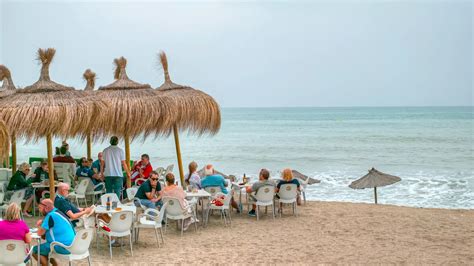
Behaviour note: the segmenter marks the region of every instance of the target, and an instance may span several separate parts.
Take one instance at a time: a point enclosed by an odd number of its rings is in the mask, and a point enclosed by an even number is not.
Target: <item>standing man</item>
[[[122,166],[126,173],[127,177],[130,178],[130,172],[128,164],[125,160],[125,154],[124,150],[118,147],[118,136],[112,136],[110,140],[111,146],[107,147],[103,152],[103,161],[101,165],[101,176],[105,176],[105,184],[107,193],[116,193],[119,199],[123,186],[123,177]]]

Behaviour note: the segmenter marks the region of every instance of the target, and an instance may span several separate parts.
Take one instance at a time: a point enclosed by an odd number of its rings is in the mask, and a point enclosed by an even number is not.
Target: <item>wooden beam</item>
[[[181,155],[180,148],[179,138],[178,129],[176,125],[174,125],[173,128],[175,143],[177,156],[179,171],[181,184],[183,188],[185,188],[184,175],[182,161]]]
[[[11,143],[12,161],[12,166],[11,164],[12,170],[12,174],[16,174],[15,173],[17,170],[17,157],[16,142],[16,138],[15,134],[12,134],[11,139]],[[9,163],[9,157],[7,157],[8,165]]]
[[[377,187],[374,187],[374,194],[375,200],[375,204],[378,204],[377,199]]]
[[[54,173],[53,154],[52,135],[48,133],[47,138],[47,152],[48,160],[49,178],[50,194],[50,198],[54,203],[55,195],[55,182],[54,177],[55,177]]]
[[[87,136],[87,159],[92,159],[92,138],[90,132]]]

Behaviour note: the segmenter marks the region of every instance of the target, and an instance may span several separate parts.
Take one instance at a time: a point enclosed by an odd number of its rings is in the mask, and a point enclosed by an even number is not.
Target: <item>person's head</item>
[[[189,171],[190,175],[191,174],[197,171],[198,165],[196,162],[192,161],[189,165],[188,167]]]
[[[171,173],[166,174],[165,178],[166,178],[167,185],[174,185],[175,183],[175,179],[174,174],[170,172]]]
[[[81,166],[83,167],[87,167],[88,161],[86,157],[82,157],[80,160]]]
[[[22,172],[26,175],[28,175],[31,169],[29,164],[25,162],[24,162],[19,166],[18,170]]]
[[[38,208],[39,210],[44,216],[50,212],[54,209],[54,205],[51,199],[44,199],[39,203]]]
[[[212,164],[207,164],[204,170],[204,172],[205,176],[209,176],[214,174],[214,168]]]
[[[104,153],[100,152],[98,154],[98,159],[101,160],[103,159],[103,154]]]
[[[60,149],[60,150],[59,154],[63,156],[66,155],[68,148],[66,146],[62,146]]]
[[[21,219],[20,212],[21,214],[21,209],[16,203],[12,203],[8,205],[5,216],[5,220],[10,221],[14,221],[19,220]]]
[[[113,146],[119,145],[118,144],[118,137],[116,136],[112,136],[110,140],[110,144]]]
[[[157,184],[159,177],[158,173],[155,171],[151,171],[149,178],[151,183],[154,185],[155,184]]]
[[[149,155],[147,154],[143,154],[141,157],[141,160],[146,166],[149,162]]]
[[[44,170],[42,171],[46,171],[47,173],[48,169],[48,162],[45,160],[41,162],[40,167]]]
[[[59,183],[58,186],[58,190],[57,188],[58,194],[59,194],[65,197],[67,197],[69,194],[69,184],[65,183]]]
[[[268,180],[270,176],[270,172],[266,169],[261,169],[260,173],[259,174],[259,179],[262,180]]]
[[[282,179],[286,181],[291,181],[293,178],[292,170],[289,168],[285,168],[284,170],[283,168],[282,175]]]

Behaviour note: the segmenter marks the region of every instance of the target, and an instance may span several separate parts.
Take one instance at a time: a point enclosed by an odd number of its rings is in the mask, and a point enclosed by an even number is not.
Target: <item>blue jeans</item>
[[[123,177],[110,176],[106,176],[108,177],[105,177],[105,181],[106,193],[116,193],[119,199],[122,191],[123,185]]]
[[[161,207],[163,205],[161,200],[156,202],[153,202],[147,199],[140,199],[140,203],[144,206],[148,208],[158,209],[157,208],[157,207]]]

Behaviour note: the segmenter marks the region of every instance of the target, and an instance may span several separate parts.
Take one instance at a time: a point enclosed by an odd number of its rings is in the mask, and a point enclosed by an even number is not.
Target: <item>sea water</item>
[[[382,187],[377,190],[379,203],[421,207],[473,209],[474,205],[474,107],[373,107],[329,108],[222,108],[222,123],[220,131],[214,136],[194,136],[184,132],[180,136],[181,151],[186,172],[187,164],[194,159],[201,167],[211,162],[217,170],[240,177],[244,174],[255,177],[261,168],[268,168],[273,176],[278,176],[283,168],[289,167],[321,180],[320,184],[310,185],[306,193],[309,200],[329,201],[373,202],[373,189],[355,190],[348,187],[351,182],[365,175],[370,168],[374,167],[380,171],[401,177],[402,181],[390,186]],[[139,138],[132,143],[131,150],[132,159],[138,159],[142,153],[149,153],[153,167],[175,164],[174,173],[178,174],[174,140],[171,136],[164,139],[150,137],[144,140]],[[19,162],[27,160],[28,156],[44,156],[46,152],[44,141],[34,144],[18,144]],[[72,155],[77,158],[86,154],[85,144],[77,140],[68,140]],[[93,149],[94,156],[108,144],[95,142]],[[59,138],[54,144],[60,145]]]

